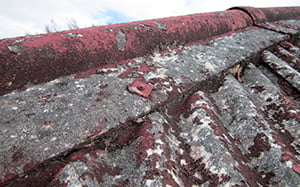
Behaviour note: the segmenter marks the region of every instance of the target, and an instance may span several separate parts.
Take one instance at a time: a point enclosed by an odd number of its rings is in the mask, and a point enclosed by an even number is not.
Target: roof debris
[[[150,94],[153,89],[153,86],[147,84],[139,81],[135,81],[132,85],[128,86],[128,90],[133,93],[135,93],[142,96],[146,98],[149,97]]]

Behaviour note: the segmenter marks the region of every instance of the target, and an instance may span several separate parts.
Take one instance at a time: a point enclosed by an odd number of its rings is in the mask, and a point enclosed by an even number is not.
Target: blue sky
[[[70,20],[75,20],[80,28],[87,27],[94,25],[103,25],[133,21],[157,18],[207,12],[222,11],[234,6],[274,7],[279,6],[300,6],[300,0],[227,0],[211,0],[207,1],[193,0],[51,0],[47,1],[39,0],[0,0],[0,39],[3,38],[22,36],[28,34],[34,34],[45,33],[45,26],[54,22],[60,30],[65,30]]]
[[[109,9],[108,9],[103,12],[98,12],[100,13],[95,15],[92,17],[96,20],[97,20],[101,19],[104,15],[104,17],[108,17],[107,18],[106,24],[110,24],[123,23],[133,21],[136,19],[128,17],[123,14],[122,13],[115,10]]]

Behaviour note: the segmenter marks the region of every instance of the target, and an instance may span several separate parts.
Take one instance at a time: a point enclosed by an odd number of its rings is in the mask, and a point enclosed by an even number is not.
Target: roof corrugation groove
[[[258,17],[252,16],[252,20],[256,25],[209,41],[205,43],[199,41],[111,64],[105,64],[98,67],[36,85],[27,85],[26,89],[9,93],[0,97],[0,129],[1,133],[0,144],[0,186],[165,186],[300,186],[300,139],[299,124],[300,120],[299,89],[299,41],[300,20],[287,20],[275,22],[270,14],[279,9],[254,9],[247,7],[247,14],[258,10]],[[263,11],[269,14],[264,19],[260,18]],[[272,18],[271,23],[261,22]],[[292,9],[293,16],[296,9]]]

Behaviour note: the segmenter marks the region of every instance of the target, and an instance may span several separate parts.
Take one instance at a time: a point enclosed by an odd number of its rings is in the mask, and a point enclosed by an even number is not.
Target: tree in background
[[[79,29],[79,25],[78,27],[77,22],[74,18],[71,18],[68,23],[68,29],[70,30]]]
[[[52,19],[50,22],[50,24],[48,24],[45,26],[45,30],[47,33],[56,32],[64,30],[70,30],[79,29],[79,25],[78,27],[77,22],[74,18],[70,18],[66,26],[63,26],[56,24],[54,20]]]

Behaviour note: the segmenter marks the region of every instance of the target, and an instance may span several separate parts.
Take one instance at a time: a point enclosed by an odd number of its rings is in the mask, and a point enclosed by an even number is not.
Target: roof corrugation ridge
[[[275,147],[279,146],[283,154],[278,154],[278,160],[283,160],[292,162],[292,168],[295,172],[299,174],[299,159],[295,156],[299,154],[299,149],[296,144],[299,144],[299,140],[292,137],[298,137],[298,130],[300,119],[300,108],[286,96],[282,90],[281,90],[258,69],[253,65],[249,64],[249,70],[246,71],[243,77],[245,81],[245,85],[249,92],[252,93],[256,101],[258,108],[258,113],[262,114],[264,119],[268,122],[269,133],[267,133],[268,138],[272,137],[273,139],[271,147]],[[277,176],[282,174],[276,174]]]
[[[300,91],[300,73],[289,65],[289,63],[285,62],[269,51],[264,51],[262,57],[265,63],[266,63],[275,71],[279,74],[299,91]]]
[[[289,53],[290,53],[297,57],[298,58],[300,58],[300,51],[299,47],[298,47],[287,41],[283,41],[285,42],[281,42],[279,45],[283,47],[285,49],[289,51]]]
[[[250,84],[252,88],[257,81],[252,80],[257,76],[247,69],[244,73],[250,76],[244,78],[248,80],[244,83],[240,83],[231,76],[227,77],[224,85],[220,87],[218,92],[212,94],[214,99],[216,102],[218,107],[222,110],[223,124],[228,133],[234,141],[233,143],[236,144],[241,152],[240,158],[235,158],[238,162],[241,158],[240,164],[236,166],[247,181],[247,184],[251,186],[256,186],[258,183],[262,185],[267,185],[272,177],[275,176],[278,180],[282,181],[289,175],[291,184],[297,183],[297,174],[290,170],[290,167],[280,162],[283,151],[285,151],[285,145],[281,145],[275,133],[278,133],[274,129],[273,124],[268,120],[263,112],[264,108],[258,100],[256,94],[252,94],[245,89],[244,84]],[[276,168],[280,168],[286,171],[282,175],[282,171],[270,170],[272,164]],[[295,160],[295,167],[299,163]],[[282,147],[282,153],[281,152],[280,144]],[[232,151],[236,154],[237,150]],[[265,92],[266,96],[270,94]],[[294,157],[290,160],[294,161]],[[279,95],[275,95],[276,98]]]
[[[275,51],[276,50],[274,54],[286,62],[293,68],[297,71],[300,72],[300,61],[299,56],[295,56],[298,54],[291,52],[289,51],[291,50],[287,50],[280,46],[280,43],[277,47],[276,45]],[[293,45],[293,49],[297,49],[299,52],[299,48],[298,48],[294,46]]]

